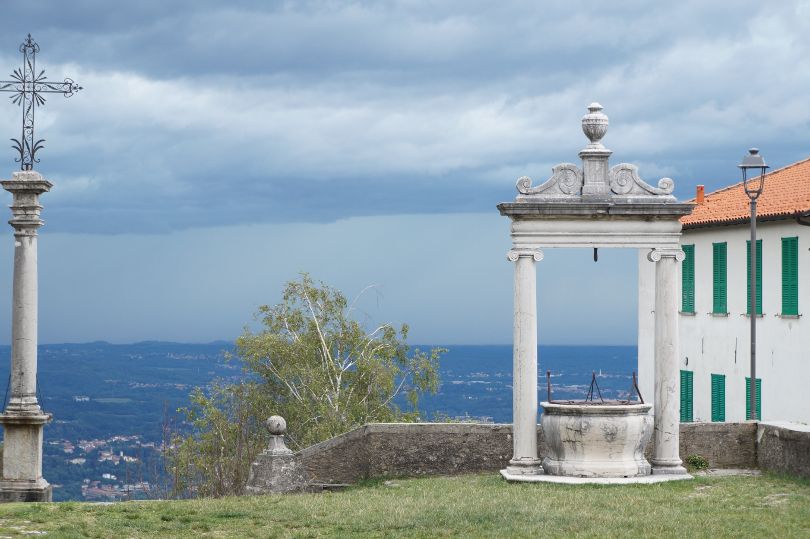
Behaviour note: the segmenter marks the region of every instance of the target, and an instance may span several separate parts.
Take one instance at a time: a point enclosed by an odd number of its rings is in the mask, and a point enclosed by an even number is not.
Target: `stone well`
[[[679,351],[678,346],[679,264],[685,257],[680,245],[681,217],[692,212],[692,204],[676,201],[673,180],[665,177],[650,185],[639,176],[637,165],[626,163],[610,165],[611,151],[602,144],[609,122],[600,103],[591,103],[580,124],[589,142],[579,153],[582,165],[564,162],[553,167],[551,178],[536,186],[528,176],[517,179],[515,200],[497,205],[500,213],[510,219],[511,248],[506,258],[514,263],[513,361],[513,456],[501,475],[513,481],[600,482],[649,482],[690,478],[679,457]],[[610,405],[602,408],[545,405],[544,431],[557,433],[556,453],[548,456],[537,453],[538,369],[537,265],[556,248],[584,248],[592,251],[597,262],[599,249],[627,248],[640,250],[638,255],[655,265],[654,298],[654,389],[652,406],[625,406],[614,412]],[[648,411],[652,410],[653,455],[648,465],[641,455],[642,441],[650,436]],[[651,463],[653,478],[645,477]],[[574,281],[563,286],[577,286]]]
[[[644,456],[644,450],[652,434],[652,418],[649,414],[652,404],[618,402],[595,403],[588,401],[571,401],[560,403],[543,402],[542,426],[549,452],[542,462],[543,471],[549,475],[595,478],[643,477],[650,474],[652,468]]]

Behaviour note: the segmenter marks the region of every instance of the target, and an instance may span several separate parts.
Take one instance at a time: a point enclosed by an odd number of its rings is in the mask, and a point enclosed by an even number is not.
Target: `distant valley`
[[[188,405],[188,394],[194,387],[207,385],[215,378],[237,380],[242,374],[238,361],[225,361],[225,352],[232,351],[233,344],[222,341],[206,344],[149,342],[121,345],[100,342],[77,344],[42,345],[39,349],[39,385],[41,406],[54,415],[54,421],[45,428],[44,477],[54,485],[54,500],[105,500],[159,495],[165,486],[160,459],[164,425],[178,421],[177,409]],[[512,346],[473,346],[451,345],[441,364],[441,386],[438,394],[425,396],[421,404],[428,418],[511,422]],[[589,387],[592,371],[600,372],[599,383],[605,398],[626,397],[631,389],[631,373],[636,367],[636,347],[545,346],[540,349],[539,393],[545,399],[545,369],[552,370],[555,398],[583,398]],[[8,380],[10,348],[0,346],[0,380]]]

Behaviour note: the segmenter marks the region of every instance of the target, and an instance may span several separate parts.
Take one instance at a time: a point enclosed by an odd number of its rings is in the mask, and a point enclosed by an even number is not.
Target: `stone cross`
[[[13,103],[21,106],[23,111],[22,128],[22,135],[20,139],[11,139],[14,143],[13,147],[20,155],[14,160],[21,163],[21,171],[33,170],[33,165],[39,161],[36,157],[36,152],[43,147],[44,139],[34,141],[34,120],[36,107],[44,104],[46,100],[43,94],[56,93],[69,97],[83,89],[70,78],[65,78],[63,82],[49,82],[44,74],[44,70],[37,73],[36,68],[36,55],[39,50],[39,46],[28,33],[27,39],[18,47],[23,56],[23,67],[14,70],[11,76],[13,80],[0,81],[0,92],[6,92],[13,93],[10,97]]]
[[[21,163],[21,171],[14,172],[11,179],[0,183],[13,197],[11,208],[13,216],[9,223],[14,229],[15,242],[13,280],[10,398],[0,418],[4,433],[4,447],[0,485],[0,502],[17,501],[51,501],[53,487],[42,477],[43,429],[52,416],[42,411],[37,399],[38,287],[37,244],[37,230],[42,224],[39,196],[51,189],[52,184],[33,169],[37,151],[42,148],[43,139],[34,140],[34,114],[37,107],[45,103],[43,94],[60,93],[67,97],[82,89],[69,78],[60,83],[47,81],[43,71],[36,72],[36,57],[39,47],[29,34],[19,49],[23,56],[23,67],[14,71],[10,81],[0,81],[0,92],[10,92],[12,102],[23,108],[22,135],[20,139],[11,139],[19,155],[16,161]]]

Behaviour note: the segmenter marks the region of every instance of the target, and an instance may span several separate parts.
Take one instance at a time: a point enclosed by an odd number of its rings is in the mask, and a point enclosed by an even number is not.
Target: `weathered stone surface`
[[[651,404],[612,405],[608,404],[562,404],[543,402],[542,428],[548,445],[548,453],[542,464],[545,473],[553,475],[598,478],[636,477],[650,475],[651,466],[644,456],[644,449],[652,434],[652,419],[648,412],[652,408]]]
[[[756,423],[708,423],[699,422],[695,423],[680,423],[679,453],[682,460],[691,455],[700,455],[707,459],[711,468],[757,468],[757,462]],[[653,443],[649,443],[646,453],[651,456]]]
[[[757,431],[758,448],[757,455],[757,461],[761,469],[774,472],[810,478],[810,426],[784,423],[759,423]]]
[[[35,481],[26,481],[0,480],[0,503],[27,502],[52,502],[52,486],[42,479]]]
[[[311,481],[323,483],[351,483],[361,479],[369,477],[369,467],[366,449],[366,431],[370,425],[365,425],[352,431],[306,448],[296,454],[299,458]]]
[[[268,446],[258,457],[256,461],[252,463],[246,490],[250,494],[261,494],[284,493],[308,490],[309,483],[305,468],[303,467],[299,458],[286,445],[284,441],[287,426],[284,417],[274,415],[266,420],[265,425],[270,434]]]
[[[384,476],[450,475],[501,470],[507,466],[512,455],[512,426],[507,424],[439,423],[415,423],[411,424],[369,424],[296,453],[312,482],[320,483],[351,483],[366,478]],[[713,468],[753,468],[757,467],[756,450],[756,425],[752,423],[695,423],[680,425],[680,454],[682,459],[691,454],[700,454],[706,457]],[[538,454],[545,457],[549,452],[542,430],[538,425],[537,434]],[[651,442],[647,447],[646,455],[651,454]]]
[[[13,172],[12,179],[0,182],[3,188],[13,194],[12,212],[13,216],[9,223],[14,229],[15,240],[12,303],[10,394],[6,407],[0,418],[4,433],[4,455],[0,488],[0,501],[48,501],[51,497],[51,488],[42,477],[42,451],[43,427],[51,418],[50,414],[43,413],[37,400],[37,333],[38,315],[37,230],[43,223],[40,217],[42,207],[39,203],[39,195],[50,190],[52,184],[35,171]]]
[[[251,466],[247,489],[248,494],[276,494],[302,491],[307,489],[309,483],[305,470],[297,456],[291,453],[287,454],[273,454],[269,452],[263,452]]]
[[[368,471],[371,476],[394,475],[449,475],[492,470],[507,464],[512,454],[511,426],[505,425],[467,424],[376,424],[368,426],[366,448],[369,465]]]

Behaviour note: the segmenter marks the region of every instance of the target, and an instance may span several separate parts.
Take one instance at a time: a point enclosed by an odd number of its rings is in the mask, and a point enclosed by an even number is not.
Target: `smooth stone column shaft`
[[[513,457],[507,470],[511,474],[536,474],[543,473],[537,450],[537,418],[538,410],[537,387],[537,333],[536,262],[542,259],[542,253],[538,251],[510,251],[508,258],[515,262],[514,287],[513,377]]]
[[[9,409],[23,408],[38,411],[36,392],[37,370],[37,344],[38,296],[37,283],[38,279],[37,256],[37,236],[15,233],[14,269],[12,307],[11,395],[9,403]]]
[[[651,461],[653,474],[685,474],[686,470],[681,464],[679,453],[679,431],[680,385],[678,362],[679,349],[678,342],[678,263],[684,256],[682,251],[676,250],[661,251],[655,250],[650,253],[650,259],[656,263],[655,280],[655,377],[654,400],[654,451]]]

